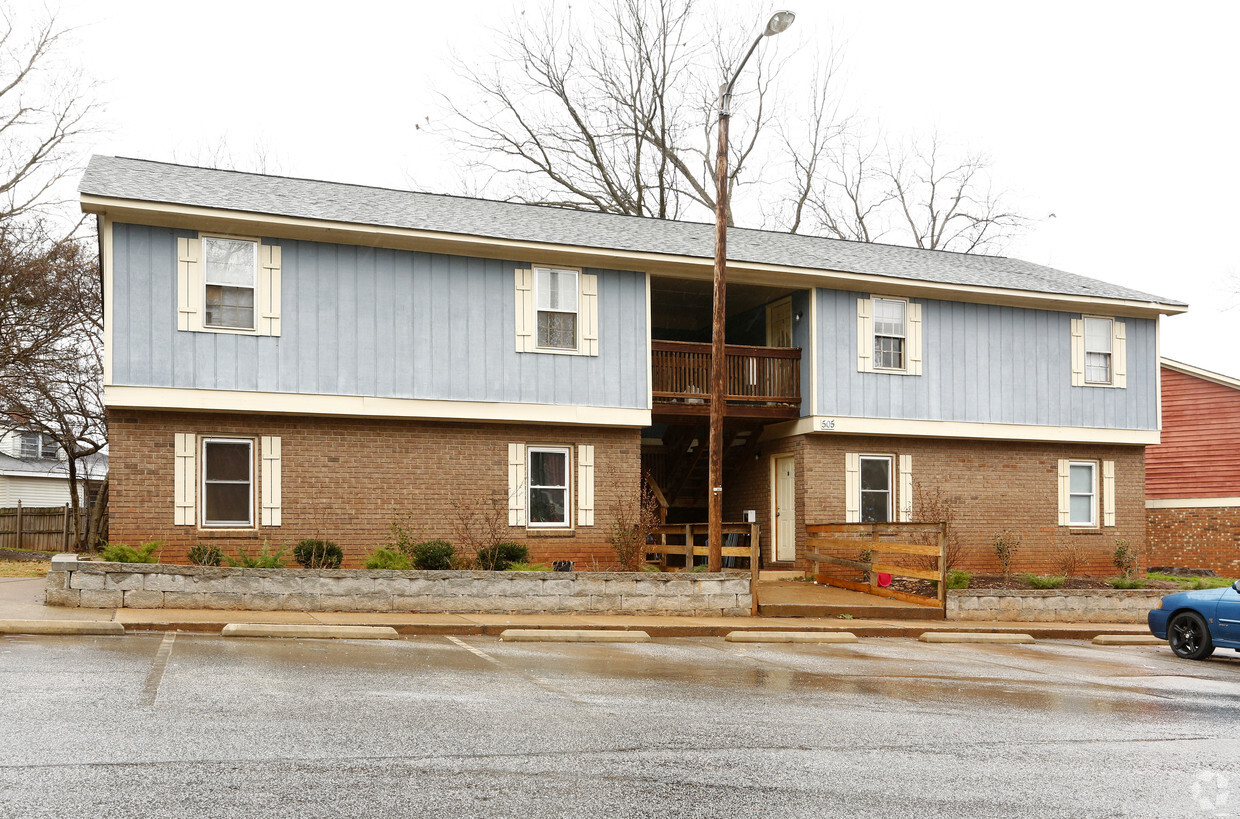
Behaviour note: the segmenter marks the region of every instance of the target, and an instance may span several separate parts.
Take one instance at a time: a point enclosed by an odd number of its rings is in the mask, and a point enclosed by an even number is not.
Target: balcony
[[[725,417],[788,419],[800,417],[800,349],[726,345]],[[704,416],[709,414],[711,354],[711,344],[652,340],[652,384],[655,414],[662,416]]]

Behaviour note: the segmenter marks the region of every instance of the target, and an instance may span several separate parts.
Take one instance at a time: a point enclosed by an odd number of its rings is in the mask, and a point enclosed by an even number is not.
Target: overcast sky
[[[917,135],[934,129],[991,157],[996,178],[1037,222],[1004,253],[1191,304],[1188,315],[1163,320],[1162,352],[1166,357],[1240,377],[1240,254],[1233,236],[1240,221],[1237,81],[1240,77],[1240,3],[918,2],[786,0],[798,16],[792,31],[767,43],[779,47],[832,39],[844,44],[848,94],[854,106],[892,132]],[[459,88],[446,64],[452,49],[469,60],[489,50],[487,28],[527,5],[509,0],[455,0],[451,3],[213,1],[207,3],[66,0],[60,4],[63,21],[78,27],[76,48],[106,107],[106,132],[97,136],[89,152],[189,162],[222,139],[241,157],[264,144],[284,174],[359,183],[447,191],[456,181],[452,159],[416,125],[436,115],[435,92]],[[576,13],[589,13],[590,2],[577,2]],[[735,2],[727,7],[742,13],[753,7]]]

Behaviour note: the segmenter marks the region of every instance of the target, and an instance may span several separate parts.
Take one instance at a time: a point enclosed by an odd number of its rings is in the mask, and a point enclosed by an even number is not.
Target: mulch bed
[[[979,590],[983,589],[1006,590],[1037,591],[1016,576],[1005,578],[1001,575],[972,574],[967,590]],[[933,584],[928,581],[910,579],[894,578],[890,588],[895,590],[931,598],[935,596]],[[1109,590],[1113,588],[1105,578],[1081,576],[1067,578],[1060,590],[1085,589]],[[1177,590],[1181,588],[1178,584],[1165,581],[1146,580],[1144,585],[1145,589],[1166,589]]]

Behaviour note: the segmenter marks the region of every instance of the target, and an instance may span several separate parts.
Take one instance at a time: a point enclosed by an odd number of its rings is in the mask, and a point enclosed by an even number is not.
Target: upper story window
[[[906,312],[907,302],[895,299],[874,298],[874,368],[901,370],[905,369],[906,355],[905,347],[907,334]]]
[[[1091,384],[1112,384],[1113,319],[1086,317],[1084,321],[1085,353],[1085,382]]]
[[[568,350],[576,350],[578,346],[578,272],[570,270],[535,268],[535,293],[537,309],[537,347]]]
[[[258,264],[258,243],[248,240],[203,236],[202,240],[203,272],[205,295],[204,328],[255,329],[255,311]]]
[[[249,439],[232,439],[208,438],[202,442],[202,523],[203,527],[246,528],[253,526],[254,493],[253,488],[253,441]]]
[[[56,459],[58,451],[58,444],[51,436],[37,432],[21,432],[20,437],[20,458],[33,458]]]

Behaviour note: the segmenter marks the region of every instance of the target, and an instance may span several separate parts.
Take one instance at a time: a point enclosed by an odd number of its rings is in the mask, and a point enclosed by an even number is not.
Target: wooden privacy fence
[[[44,551],[61,551],[69,548],[72,536],[72,513],[68,504],[61,507],[23,507],[20,502],[16,507],[0,509],[0,548],[26,549]],[[88,510],[84,508],[80,510],[81,531],[85,531],[88,523]]]
[[[815,578],[818,582],[922,605],[938,606],[946,610],[945,524],[895,523],[808,524],[806,544],[813,550],[807,557],[816,563]],[[899,578],[931,581],[935,596],[922,595],[880,585],[880,573]]]

